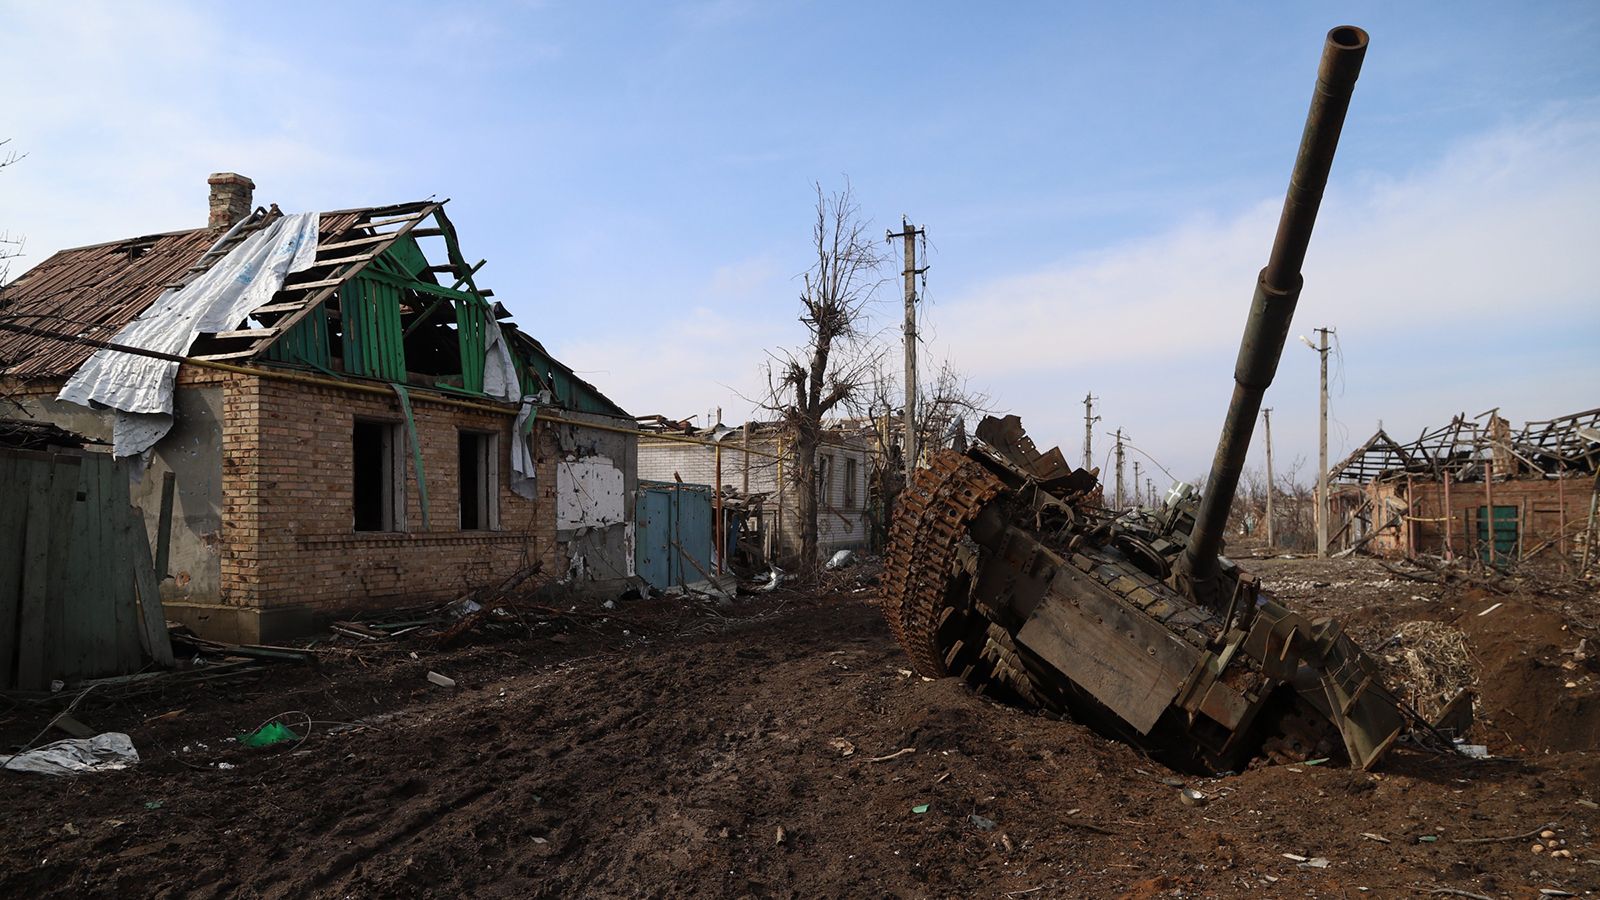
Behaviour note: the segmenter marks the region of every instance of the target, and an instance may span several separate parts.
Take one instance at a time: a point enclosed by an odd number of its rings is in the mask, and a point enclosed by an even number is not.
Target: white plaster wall
[[[606,456],[591,456],[558,461],[556,468],[557,530],[605,526],[625,522],[625,483],[623,471]]]

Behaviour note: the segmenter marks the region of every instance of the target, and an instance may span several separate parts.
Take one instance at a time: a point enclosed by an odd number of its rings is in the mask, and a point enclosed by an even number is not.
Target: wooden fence
[[[171,666],[173,658],[158,594],[159,583],[142,514],[130,504],[128,465],[101,453],[48,453],[0,449],[0,689],[42,690],[56,680],[67,681],[137,672],[152,662]]]

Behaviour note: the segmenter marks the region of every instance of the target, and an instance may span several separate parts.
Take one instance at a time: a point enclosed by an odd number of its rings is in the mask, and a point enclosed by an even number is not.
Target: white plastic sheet
[[[521,400],[522,406],[513,424],[511,455],[512,474],[510,484],[513,492],[527,499],[537,499],[535,462],[526,428],[529,418],[534,415],[533,399],[522,395],[518,368],[499,324],[491,318],[489,321],[484,372],[484,390],[489,396],[513,402]]]
[[[524,398],[512,428],[511,460],[512,470],[510,485],[513,492],[526,499],[537,499],[536,465],[531,447],[531,420],[536,414],[536,407],[532,398]]]
[[[12,756],[0,756],[0,771],[28,772],[56,776],[90,772],[124,769],[139,762],[140,758],[127,733],[107,732],[88,738],[75,738],[63,740]]]
[[[290,274],[309,268],[315,257],[320,218],[316,212],[281,217],[246,239],[210,269],[183,288],[164,293],[150,308],[116,334],[112,342],[174,355],[185,355],[199,333],[234,330],[256,308],[268,303]],[[178,363],[109,350],[99,350],[74,373],[59,395],[59,399],[87,406],[98,404],[117,410],[113,431],[113,454],[118,457],[133,456],[156,444],[172,427],[173,389]]]
[[[521,398],[521,384],[516,363],[498,323],[490,317],[487,330],[486,356],[484,372],[484,390],[487,395],[499,399],[515,402]]]

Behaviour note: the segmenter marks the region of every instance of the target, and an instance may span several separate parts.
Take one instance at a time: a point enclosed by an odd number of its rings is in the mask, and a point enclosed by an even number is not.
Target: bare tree
[[[899,416],[903,395],[901,373],[881,364],[870,382],[863,406],[871,424],[873,444],[869,475],[871,499],[870,511],[875,546],[884,546],[896,501],[905,484],[903,453],[904,434]],[[993,400],[987,393],[972,387],[969,377],[946,359],[929,379],[919,383],[916,424],[918,450],[929,451],[948,448],[963,450],[976,420],[993,411]]]
[[[806,327],[809,338],[800,350],[775,350],[769,372],[770,392],[765,407],[779,416],[790,434],[793,450],[791,470],[801,531],[801,570],[812,571],[818,563],[818,495],[815,471],[826,418],[852,406],[872,378],[878,354],[867,333],[867,309],[883,279],[881,272],[884,257],[877,241],[870,237],[848,182],[842,191],[827,194],[818,183],[813,230],[814,262],[804,275],[800,321]]]
[[[970,420],[992,412],[993,399],[987,393],[972,387],[969,376],[957,370],[947,358],[941,365],[932,380],[919,385],[917,427],[919,447],[963,449]]]
[[[12,237],[8,232],[0,231],[0,297],[3,297],[4,288],[9,279],[9,260],[21,255],[23,242],[21,238]],[[3,170],[23,158],[24,154],[19,154],[14,151],[4,149],[11,139],[0,140],[0,170]]]

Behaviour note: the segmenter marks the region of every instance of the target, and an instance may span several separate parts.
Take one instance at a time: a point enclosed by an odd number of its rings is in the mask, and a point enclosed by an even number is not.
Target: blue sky
[[[768,347],[798,344],[797,276],[806,266],[813,181],[837,189],[847,176],[876,231],[907,215],[929,229],[928,356],[949,359],[1046,443],[1079,453],[1083,393],[1100,395],[1105,430],[1119,426],[1181,478],[1203,472],[1226,404],[1234,356],[1256,270],[1265,261],[1326,29],[1350,22],[1373,34],[1310,257],[1294,333],[1335,326],[1342,351],[1333,402],[1335,459],[1382,423],[1398,436],[1498,405],[1519,422],[1600,404],[1600,4],[825,4],[726,0],[706,3],[302,4],[0,4],[0,67],[11,90],[0,111],[0,135],[29,157],[0,175],[0,228],[28,238],[23,268],[62,247],[203,223],[207,173],[239,170],[257,181],[257,198],[295,212],[444,195],[469,255],[490,260],[480,280],[555,352],[633,412],[744,417]],[[1315,457],[1316,356],[1294,343],[1268,396],[1280,458]],[[888,286],[879,325],[893,327],[895,287]]]

